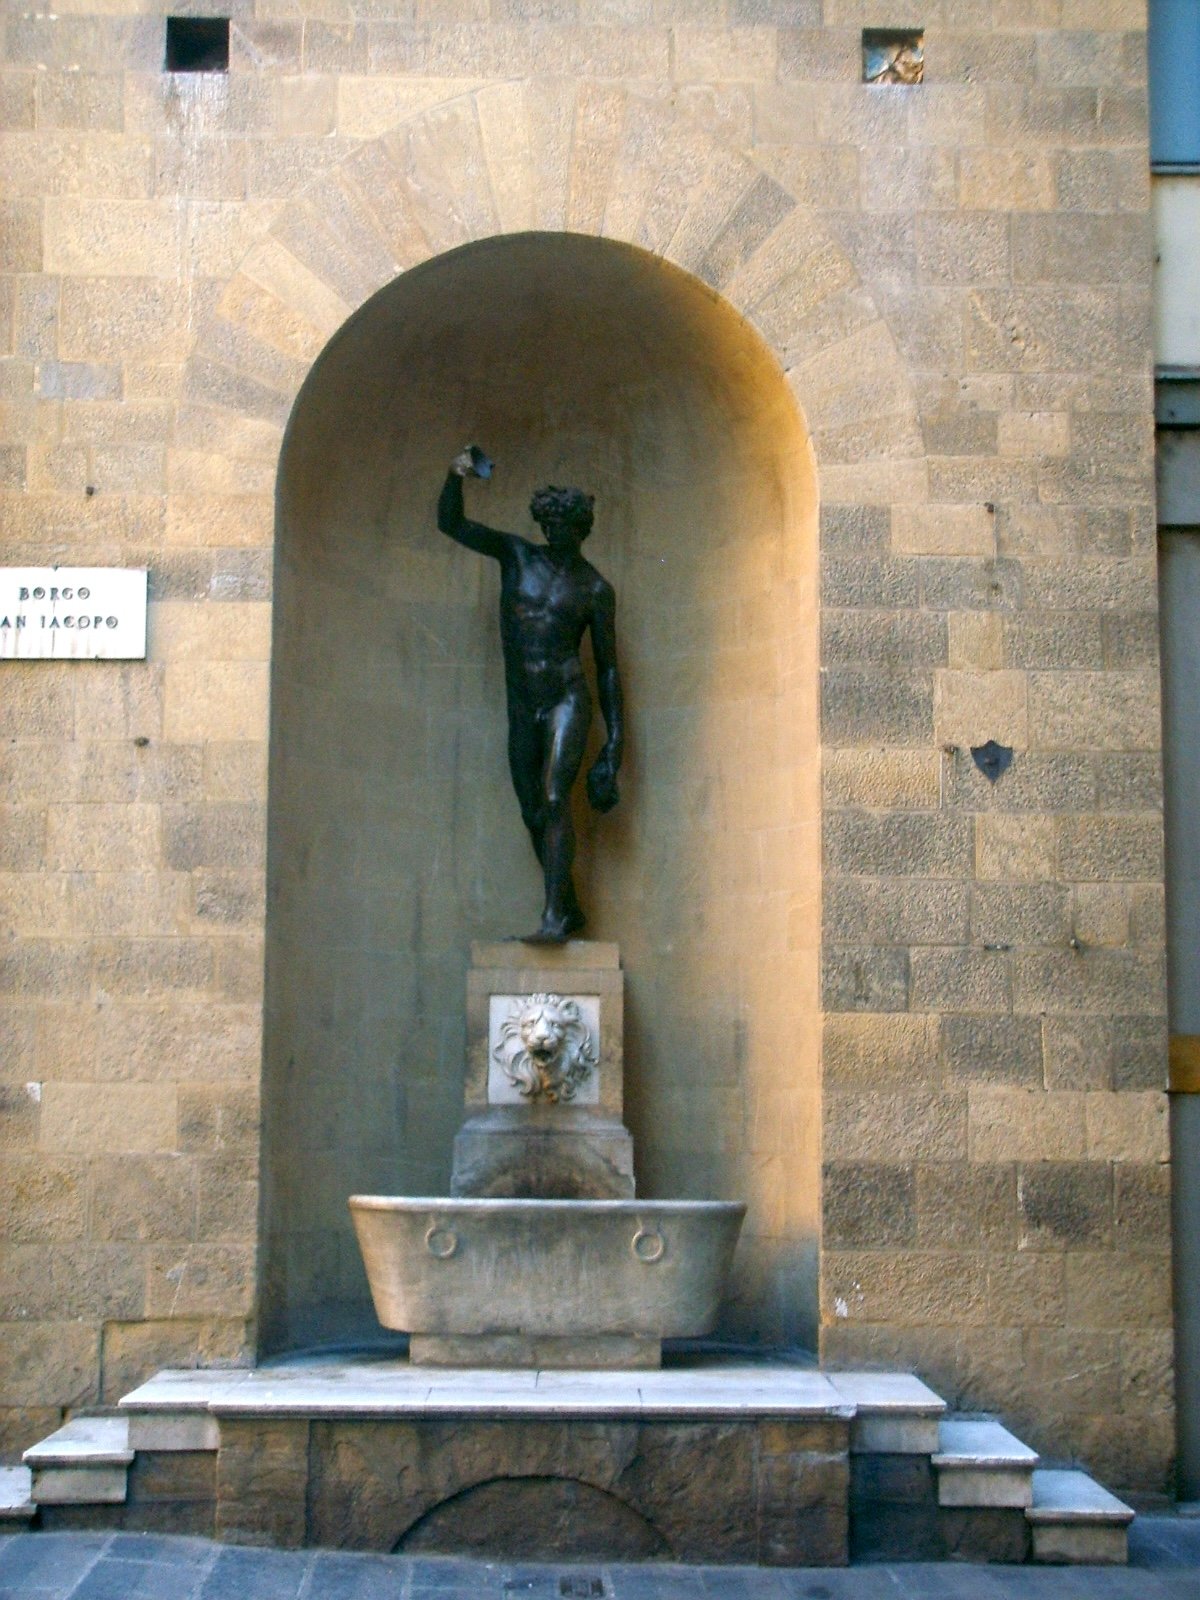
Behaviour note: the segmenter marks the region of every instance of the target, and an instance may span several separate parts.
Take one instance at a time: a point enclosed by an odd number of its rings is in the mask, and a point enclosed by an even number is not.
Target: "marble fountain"
[[[660,1366],[662,1338],[701,1335],[713,1328],[745,1210],[740,1202],[637,1200],[631,1136],[623,1124],[623,979],[616,945],[577,941],[553,948],[513,942],[475,945],[467,986],[468,1044],[465,1121],[455,1141],[451,1198],[352,1196],[349,1202],[379,1320],[384,1327],[409,1333],[412,1363],[466,1367],[641,1368]]]

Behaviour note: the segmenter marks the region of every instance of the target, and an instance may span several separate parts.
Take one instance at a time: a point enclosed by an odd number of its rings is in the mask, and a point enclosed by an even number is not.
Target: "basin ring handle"
[[[663,1236],[655,1230],[639,1228],[631,1242],[631,1250],[636,1259],[646,1264],[654,1263],[661,1259],[665,1252],[666,1246]]]
[[[437,1259],[448,1259],[456,1253],[459,1241],[456,1232],[451,1228],[440,1226],[435,1223],[425,1232],[424,1241],[428,1253]]]

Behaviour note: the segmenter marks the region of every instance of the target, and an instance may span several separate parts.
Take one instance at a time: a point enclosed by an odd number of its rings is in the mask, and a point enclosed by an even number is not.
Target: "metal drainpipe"
[[[1196,717],[1200,701],[1200,529],[1164,530],[1160,538],[1168,964],[1170,1031],[1170,1085],[1177,1429],[1177,1493],[1180,1501],[1200,1501],[1200,739]]]

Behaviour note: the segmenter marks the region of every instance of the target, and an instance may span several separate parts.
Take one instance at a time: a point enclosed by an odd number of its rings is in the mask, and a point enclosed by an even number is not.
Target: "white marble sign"
[[[147,569],[83,567],[7,568],[0,568],[0,659],[144,659],[146,655]]]

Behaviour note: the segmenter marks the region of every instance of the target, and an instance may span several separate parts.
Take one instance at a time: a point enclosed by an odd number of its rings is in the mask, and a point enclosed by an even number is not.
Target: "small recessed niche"
[[[862,36],[863,81],[872,84],[918,84],[923,80],[924,59],[923,30],[864,29]]]
[[[171,17],[166,18],[165,71],[173,73],[199,73],[228,72],[230,19],[218,17]]]

